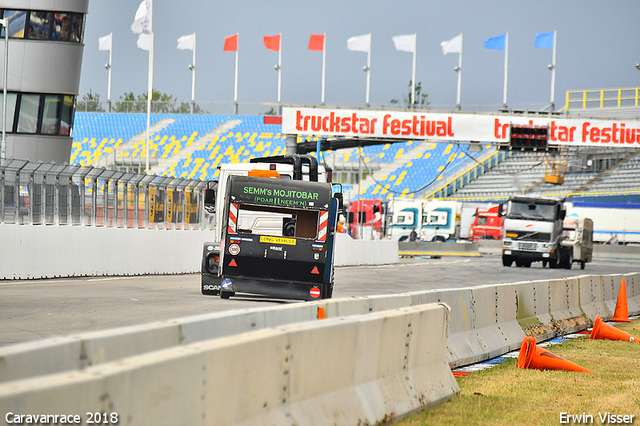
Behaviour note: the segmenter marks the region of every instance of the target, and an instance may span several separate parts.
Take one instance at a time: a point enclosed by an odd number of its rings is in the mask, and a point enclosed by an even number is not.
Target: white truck
[[[619,203],[575,200],[567,203],[567,213],[590,218],[593,222],[594,241],[600,243],[607,243],[613,236],[617,237],[619,244],[640,243],[640,203]]]
[[[561,244],[564,238],[563,231],[563,222],[566,216],[566,210],[563,199],[529,196],[516,196],[510,198],[507,204],[504,222],[504,232],[502,248],[502,258],[503,266],[509,267],[515,262],[517,266],[530,267],[532,262],[540,260],[545,268],[548,264],[550,268],[562,267],[567,269],[571,268],[573,261],[573,251],[570,246]]]
[[[229,164],[221,166],[218,182],[210,183],[205,191],[205,208],[213,218],[213,240],[204,244],[201,268],[201,291],[203,295],[218,295],[222,298],[229,298],[237,293],[266,295],[272,297],[308,300],[331,298],[333,290],[333,269],[334,237],[337,219],[342,209],[342,193],[334,191],[324,167],[319,167],[315,158],[308,156],[289,155],[254,159],[251,163]]]
[[[427,241],[437,241],[442,242],[453,239],[457,239],[460,233],[461,202],[447,201],[400,199],[393,199],[389,204],[392,215],[392,221],[388,229],[388,238],[400,241],[406,241],[414,227],[420,240]]]
[[[565,217],[563,225],[563,236],[562,245],[572,250],[572,256],[573,262],[578,262],[584,271],[586,263],[592,262],[593,246],[593,221],[589,218],[580,217],[574,213]]]

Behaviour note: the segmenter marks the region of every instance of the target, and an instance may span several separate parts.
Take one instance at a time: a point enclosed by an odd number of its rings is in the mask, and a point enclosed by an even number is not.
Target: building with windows
[[[88,0],[0,0],[0,15],[8,20],[8,60],[5,158],[61,163],[69,162],[71,152],[74,109],[75,100],[78,94],[84,45],[83,41],[85,17],[88,10]],[[6,55],[4,47],[5,28],[1,28],[0,51]],[[2,86],[4,71],[4,55],[0,61],[0,86]],[[2,101],[0,103],[0,132],[2,127]],[[0,89],[0,102],[4,93]]]

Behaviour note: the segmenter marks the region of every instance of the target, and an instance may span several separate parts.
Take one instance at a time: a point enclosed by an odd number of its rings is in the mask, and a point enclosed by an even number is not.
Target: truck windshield
[[[265,206],[258,206],[242,204],[238,208],[237,225],[237,232],[242,233],[273,236],[278,237],[290,237],[314,239],[318,236],[318,211],[283,208],[276,208]]]
[[[507,218],[552,221],[556,219],[556,206],[551,204],[539,204],[511,201]]]

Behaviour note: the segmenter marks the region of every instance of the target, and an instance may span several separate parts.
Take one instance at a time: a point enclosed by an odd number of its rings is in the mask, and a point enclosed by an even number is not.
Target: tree
[[[408,93],[405,97],[403,94],[403,104],[409,108],[418,106],[422,109],[428,109],[429,105],[428,94],[422,93],[422,89],[421,82],[416,82],[415,93],[416,103],[412,102],[411,89],[412,81],[410,80],[408,85],[409,89]],[[389,102],[393,105],[400,105],[400,103],[396,97]]]
[[[152,96],[151,113],[174,113],[187,114],[191,112],[191,104],[186,102],[181,102],[179,106],[176,106],[177,100],[171,95],[153,89]],[[118,98],[113,111],[118,112],[147,113],[147,101],[148,97],[146,92],[135,96],[131,91]],[[205,112],[196,104],[194,109],[194,113],[200,113]]]
[[[93,93],[90,88],[89,92],[82,96],[82,99],[77,102],[76,107],[77,111],[90,112],[104,112],[104,109],[100,100],[100,95],[97,93]]]

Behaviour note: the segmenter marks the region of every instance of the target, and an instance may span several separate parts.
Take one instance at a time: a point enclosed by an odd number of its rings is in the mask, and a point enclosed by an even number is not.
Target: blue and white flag
[[[504,51],[505,49],[506,38],[506,34],[500,36],[494,37],[488,39],[483,42],[483,47],[489,49],[501,50]]]
[[[535,39],[534,43],[535,47],[539,48],[548,49],[553,49],[554,39],[554,32],[547,33],[537,33]]]

